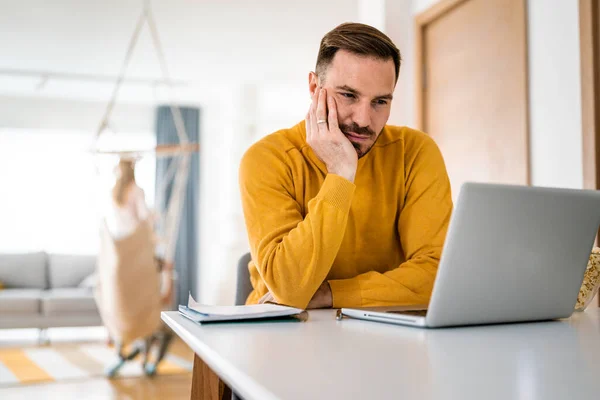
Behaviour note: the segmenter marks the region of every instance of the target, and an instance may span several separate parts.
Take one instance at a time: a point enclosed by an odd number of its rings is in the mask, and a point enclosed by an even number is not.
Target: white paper
[[[267,315],[273,313],[278,314],[283,311],[294,311],[298,313],[302,312],[303,310],[291,307],[272,304],[251,305],[235,306],[223,306],[203,305],[199,303],[192,297],[190,292],[188,302],[188,308],[200,313],[210,316],[227,316],[231,317],[236,316],[249,316],[261,314]]]

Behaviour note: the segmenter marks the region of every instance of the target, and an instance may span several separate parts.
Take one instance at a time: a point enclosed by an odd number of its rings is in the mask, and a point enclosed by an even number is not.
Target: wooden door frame
[[[600,41],[598,25],[600,21],[599,14],[599,5],[597,0],[579,0],[580,42],[581,64],[582,117],[582,136],[583,180],[584,188],[595,190],[600,188],[600,116]]]
[[[580,43],[582,118],[582,142],[583,184],[585,189],[600,190],[600,5],[598,0],[579,0]],[[598,295],[598,306],[600,306],[600,295]],[[598,236],[595,244],[598,245]]]
[[[424,30],[425,26],[468,0],[441,0],[420,13],[415,18],[415,95],[416,129],[424,130],[425,123],[423,87],[424,81],[424,65],[425,60],[424,43]]]
[[[436,3],[415,17],[415,110],[416,114],[415,119],[417,129],[423,130],[425,125],[425,108],[423,92],[424,74],[423,67],[425,64],[424,39],[424,30],[427,25],[443,15],[469,0],[441,0]],[[531,186],[531,143],[530,128],[529,105],[529,76],[527,36],[527,7],[526,0],[521,0],[525,17],[523,21],[526,33],[525,58],[524,68],[525,70],[525,94],[526,98],[525,102],[526,134],[526,171],[527,178],[525,183]]]

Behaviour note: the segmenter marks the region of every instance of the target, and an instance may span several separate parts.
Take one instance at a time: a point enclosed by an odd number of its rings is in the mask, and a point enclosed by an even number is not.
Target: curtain
[[[175,290],[175,309],[179,304],[187,305],[188,293],[191,292],[194,297],[198,299],[197,286],[197,280],[199,267],[198,262],[198,251],[199,239],[198,234],[199,190],[199,153],[193,153],[190,164],[188,180],[182,208],[174,260],[178,278]],[[159,106],[156,113],[156,145],[179,143],[170,106]],[[200,110],[196,108],[180,107],[186,130],[190,142],[199,143],[199,126]],[[173,158],[172,157],[156,159],[156,190],[160,189],[159,184],[163,179]],[[165,205],[169,202],[172,190],[172,181],[166,188],[166,193],[164,193]],[[157,192],[155,198],[159,197]]]

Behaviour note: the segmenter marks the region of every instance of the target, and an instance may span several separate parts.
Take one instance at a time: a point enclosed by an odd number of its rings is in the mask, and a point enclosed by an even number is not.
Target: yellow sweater
[[[305,308],[320,285],[328,280],[332,291],[334,308],[391,305],[425,304],[429,301],[452,209],[450,185],[441,153],[432,139],[423,133],[406,127],[386,126],[370,152],[359,160],[354,184],[335,174],[328,174],[326,167],[316,156],[306,142],[305,126],[303,121],[294,127],[273,133],[253,145],[243,157],[240,168],[240,190],[253,262],[249,266],[253,290],[246,304],[256,303],[268,290],[280,304]]]

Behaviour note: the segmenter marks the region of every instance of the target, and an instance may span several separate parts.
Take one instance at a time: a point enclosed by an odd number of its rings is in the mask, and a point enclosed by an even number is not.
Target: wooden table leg
[[[231,389],[220,379],[218,375],[214,373],[202,359],[195,354],[194,358],[192,378],[191,400],[231,400]]]

